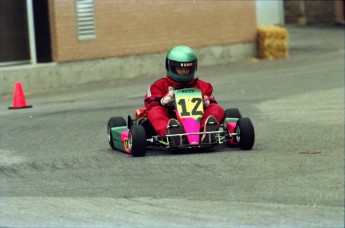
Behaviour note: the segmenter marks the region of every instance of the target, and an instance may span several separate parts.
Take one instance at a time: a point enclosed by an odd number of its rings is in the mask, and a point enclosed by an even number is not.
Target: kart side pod
[[[112,149],[117,150],[115,149],[120,150],[128,153],[131,151],[129,150],[128,135],[129,132],[126,121],[123,117],[113,117],[109,119],[107,126],[107,133],[109,145],[110,145]]]
[[[127,127],[115,127],[111,129],[113,136],[114,147],[118,150],[123,151],[127,153],[130,153],[128,138],[128,135],[129,131]]]
[[[137,157],[145,156],[146,150],[146,133],[144,127],[138,124],[134,124],[132,119],[128,115],[128,125],[123,117],[114,117],[110,118],[108,122],[107,129],[108,142],[112,149],[122,151],[132,155],[132,156]]]

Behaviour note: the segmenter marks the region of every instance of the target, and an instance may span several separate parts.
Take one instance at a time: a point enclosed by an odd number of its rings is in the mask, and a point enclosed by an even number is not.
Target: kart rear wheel
[[[133,125],[130,129],[128,139],[129,146],[131,154],[135,157],[141,157],[145,156],[146,152],[146,142],[147,144],[146,137],[146,133],[144,127],[140,125]]]
[[[230,108],[225,110],[225,114],[226,118],[242,118],[242,115],[240,111],[238,110],[240,109],[234,108]]]
[[[115,150],[116,149],[114,145],[114,141],[112,133],[111,128],[116,127],[127,126],[125,119],[122,117],[113,117],[109,119],[107,126],[107,136],[110,147]]]
[[[236,139],[239,143],[240,149],[245,150],[251,150],[254,144],[255,138],[255,134],[253,125],[251,121],[248,117],[244,117],[246,118],[241,118],[238,120],[235,132],[239,134],[240,135],[236,136]]]

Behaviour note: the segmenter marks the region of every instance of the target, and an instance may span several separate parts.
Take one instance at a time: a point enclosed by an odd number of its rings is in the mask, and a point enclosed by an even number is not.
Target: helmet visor
[[[175,74],[183,76],[187,76],[192,75],[195,73],[196,69],[196,61],[190,62],[178,62],[171,60],[169,62],[170,70]]]

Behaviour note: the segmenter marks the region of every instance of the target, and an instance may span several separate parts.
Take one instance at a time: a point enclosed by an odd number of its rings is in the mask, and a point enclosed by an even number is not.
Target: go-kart
[[[212,147],[221,144],[226,144],[232,147],[237,147],[243,150],[251,150],[254,144],[255,138],[255,134],[253,125],[251,121],[248,117],[243,117],[237,108],[225,109],[225,117],[223,122],[219,124],[218,130],[208,132],[200,131],[200,123],[204,113],[202,95],[200,90],[192,88],[184,89],[176,90],[174,94],[175,112],[177,119],[182,125],[185,133],[169,134],[162,136],[158,135],[147,118],[147,110],[144,108],[137,109],[134,118],[128,115],[127,121],[122,117],[113,117],[109,119],[107,126],[107,134],[110,147],[115,150],[119,150],[128,153],[135,157],[140,157],[145,156],[147,150],[152,149],[187,150],[192,150]],[[180,137],[179,144],[172,138]],[[200,140],[208,136],[208,140]]]

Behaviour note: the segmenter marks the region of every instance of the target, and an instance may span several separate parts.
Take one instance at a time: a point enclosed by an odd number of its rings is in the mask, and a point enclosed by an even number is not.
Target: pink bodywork
[[[130,150],[129,146],[128,141],[129,130],[127,130],[122,132],[121,133],[121,141],[122,141],[124,146],[124,150],[125,152],[130,154],[131,153]]]
[[[227,122],[227,126],[226,126],[229,132],[231,133],[235,133],[235,129],[237,124],[236,122]],[[230,144],[237,144],[239,143],[235,141],[235,137],[231,137],[229,140]]]
[[[200,131],[200,121],[191,117],[189,117],[181,118],[178,112],[176,112],[177,119],[181,122],[184,128],[186,134],[187,133],[199,133]],[[190,134],[186,136],[188,137],[189,144],[199,144],[200,142],[200,135],[198,134]]]
[[[184,119],[180,119],[180,121],[184,127],[186,133],[196,133],[200,132],[200,123],[196,120],[193,118],[182,118]],[[200,140],[200,135],[198,134],[190,134],[186,136],[188,137],[189,144],[199,144]]]

